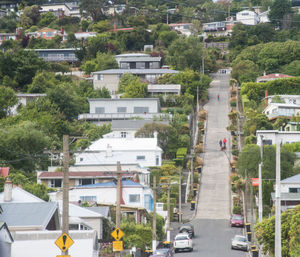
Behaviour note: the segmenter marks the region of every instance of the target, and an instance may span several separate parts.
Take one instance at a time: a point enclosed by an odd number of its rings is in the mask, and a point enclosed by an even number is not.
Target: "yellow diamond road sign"
[[[113,241],[113,251],[123,251],[123,241]]]
[[[55,242],[55,243],[63,252],[67,251],[74,242],[66,233],[63,233]]]
[[[119,228],[117,228],[111,233],[112,237],[116,240],[120,240],[124,235],[124,232]]]

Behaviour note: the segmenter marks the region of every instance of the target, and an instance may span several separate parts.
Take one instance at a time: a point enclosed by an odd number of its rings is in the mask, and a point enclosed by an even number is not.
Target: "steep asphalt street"
[[[230,143],[230,135],[226,129],[228,125],[228,114],[230,110],[229,103],[229,84],[230,74],[214,74],[213,81],[209,90],[209,101],[205,108],[208,112],[206,141],[203,172],[201,182],[199,199],[196,218],[191,222],[194,224],[196,237],[193,239],[194,245],[194,251],[189,253],[184,252],[176,254],[176,256],[196,257],[245,257],[246,253],[241,251],[231,250],[231,239],[236,234],[242,234],[242,229],[238,228],[231,228],[229,223],[231,206],[229,182],[229,176],[230,172],[228,159],[230,152],[226,152],[220,151],[219,140],[226,138],[229,145]],[[217,94],[220,94],[220,101],[217,100]]]

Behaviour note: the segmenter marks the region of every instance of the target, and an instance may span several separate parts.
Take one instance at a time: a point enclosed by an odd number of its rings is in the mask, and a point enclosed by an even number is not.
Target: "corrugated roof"
[[[45,202],[45,201],[30,193],[23,189],[19,187],[14,187],[12,190],[12,201],[8,203],[26,203],[41,202]],[[4,192],[1,192],[0,195],[0,203],[6,203],[8,202],[4,202]]]
[[[5,221],[9,227],[27,227],[44,230],[48,224],[53,215],[58,208],[57,203],[51,202],[39,202],[37,203],[0,203],[3,209],[3,213],[0,215],[0,219]]]
[[[116,187],[116,183],[114,182],[106,182],[102,183],[91,184],[87,185],[77,186],[74,188],[85,188],[102,187]],[[142,187],[142,185],[138,183],[134,182],[130,180],[123,180],[122,183],[122,187]]]
[[[160,62],[162,58],[161,57],[157,57],[143,56],[140,56],[136,57],[127,57],[118,59],[119,62],[138,62],[142,61],[147,62]]]
[[[111,125],[112,130],[125,129],[138,129],[142,128],[145,124],[150,124],[155,123],[168,125],[169,124],[166,120],[165,122],[161,121],[145,120],[112,120]]]
[[[285,179],[281,181],[281,185],[283,182],[284,184],[287,183],[300,183],[300,174],[296,174],[298,175],[295,175],[291,177]]]
[[[86,218],[101,218],[104,216],[100,214],[99,213],[92,210],[89,210],[83,207],[78,206],[73,204],[69,204],[69,217]],[[58,201],[60,214],[62,215],[62,201]]]
[[[92,177],[90,178],[108,177],[114,177],[117,175],[112,173],[114,172],[112,171],[95,172],[85,171],[80,171],[76,172],[69,172],[69,178],[85,178]],[[41,172],[38,178],[63,178],[63,172],[50,172],[44,171],[46,172]],[[123,175],[132,176],[134,175],[132,175],[124,173]]]
[[[109,216],[110,208],[107,206],[101,206],[97,207],[84,207],[87,209],[98,213],[102,215],[103,217],[108,218]]]
[[[107,151],[107,146],[111,147],[112,151],[129,151],[133,150],[138,151],[149,151],[147,150],[154,151],[162,151],[160,147],[158,147],[157,142],[157,138],[101,138],[96,141],[90,146],[85,150],[85,152],[94,151]]]
[[[107,70],[98,71],[91,73],[94,74],[122,74],[126,73],[137,74],[175,74],[180,72],[176,70],[166,69],[109,69]]]

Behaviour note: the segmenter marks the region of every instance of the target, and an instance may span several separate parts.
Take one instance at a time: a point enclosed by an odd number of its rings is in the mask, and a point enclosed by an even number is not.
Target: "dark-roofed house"
[[[131,69],[125,68],[127,69],[112,69],[93,72],[93,81],[94,89],[100,89],[104,88],[104,87],[108,89],[110,93],[115,94],[117,93],[118,89],[119,82],[122,75],[126,73],[130,73],[134,75],[139,77],[146,82],[151,83],[156,83],[158,78],[159,77],[165,74],[175,74],[180,72],[178,71],[169,69],[165,69],[155,68],[157,69],[151,68],[153,69],[147,68],[149,69],[139,68]]]
[[[0,220],[5,220],[10,231],[19,231],[42,230],[59,230],[60,228],[59,224],[58,207],[57,203],[53,202],[35,202],[31,203],[1,203],[1,206],[4,212],[0,216]]]
[[[119,65],[120,70],[121,69],[160,69],[161,67],[161,62],[162,58],[160,57],[153,57],[148,54],[132,53],[128,53],[130,54],[122,54],[118,55],[115,57]]]
[[[35,51],[40,57],[44,59],[44,61],[51,62],[59,62],[64,61],[70,63],[76,62],[79,60],[78,59],[75,54],[76,48],[67,48],[63,49],[32,49],[32,51]]]

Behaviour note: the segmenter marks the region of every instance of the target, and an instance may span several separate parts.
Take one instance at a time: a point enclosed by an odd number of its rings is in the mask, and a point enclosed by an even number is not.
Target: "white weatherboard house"
[[[93,184],[89,185],[79,186],[72,188],[69,192],[69,198],[71,202],[85,201],[92,202],[96,202],[99,204],[103,204],[114,205],[116,202],[116,182],[105,182],[103,183]],[[153,193],[151,188],[143,186],[141,184],[134,182],[130,180],[122,180],[121,191],[121,202],[126,206],[140,208],[144,208],[148,211],[153,211]],[[54,192],[49,194],[51,200],[59,200],[58,198],[62,197],[63,194]]]
[[[254,12],[249,10],[244,10],[242,11],[237,13],[236,16],[236,21],[243,23],[241,24],[250,25],[257,25],[259,22],[259,18],[257,14],[257,13]]]
[[[270,120],[275,119],[279,117],[286,117],[299,116],[300,114],[300,105],[295,104],[279,103],[270,103],[263,111],[263,112]]]
[[[85,114],[80,114],[78,118],[79,120],[83,120],[90,121],[94,123],[99,124],[104,121],[132,119],[133,118],[143,119],[147,119],[162,118],[162,117],[169,118],[169,114],[164,114],[160,113],[160,103],[159,98],[121,98],[117,99],[103,98],[92,98],[88,99],[90,107],[90,112]]]
[[[261,141],[260,139],[262,135],[263,139],[263,144],[266,145],[271,145],[276,144],[275,140],[276,138],[276,134],[278,134],[277,136],[280,143],[284,144],[291,143],[299,142],[300,140],[300,131],[287,131],[267,130],[257,130],[256,133],[257,141],[257,145],[261,146]]]
[[[89,147],[81,153],[76,154],[76,161],[75,166],[80,165],[101,165],[110,164],[115,165],[118,161],[122,164],[137,164],[142,167],[161,166],[162,156],[162,149],[158,146],[157,142],[157,138],[103,138],[96,141]]]
[[[268,104],[272,103],[274,100],[274,98],[278,98],[279,97],[281,101],[287,104],[295,104],[300,106],[300,95],[271,95],[266,97],[268,101]]]

